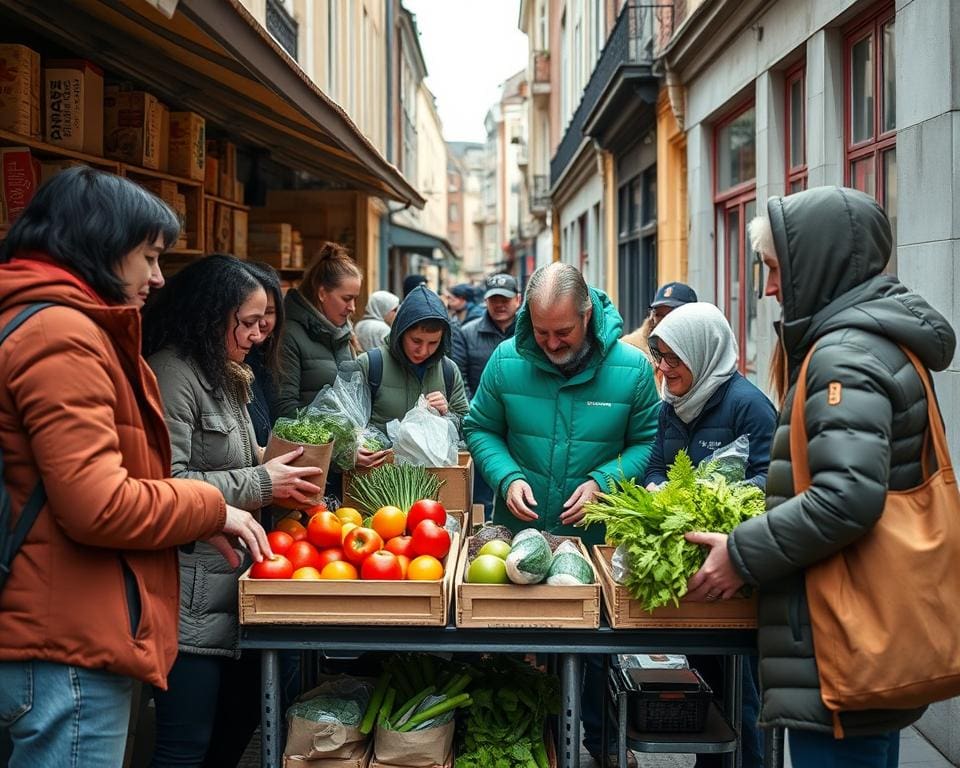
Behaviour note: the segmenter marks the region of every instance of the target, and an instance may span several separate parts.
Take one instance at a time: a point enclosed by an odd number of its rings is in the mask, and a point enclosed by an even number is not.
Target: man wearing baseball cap
[[[451,319],[456,319],[463,325],[482,316],[484,308],[474,301],[475,296],[473,287],[465,282],[453,286],[448,289],[444,297],[447,305],[449,315]]]
[[[638,348],[650,359],[648,339],[656,325],[674,309],[685,304],[699,301],[696,292],[689,286],[680,282],[671,282],[665,284],[658,289],[653,300],[650,305],[648,314],[641,325],[631,333],[624,335],[622,341]]]

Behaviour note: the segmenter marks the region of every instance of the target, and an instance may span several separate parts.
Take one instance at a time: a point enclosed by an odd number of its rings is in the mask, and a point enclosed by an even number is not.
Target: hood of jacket
[[[789,357],[791,374],[795,374],[806,353],[817,339],[834,330],[855,328],[886,337],[910,349],[932,370],[943,370],[953,358],[956,337],[945,317],[920,296],[906,287],[894,276],[882,274],[891,254],[892,234],[886,214],[873,198],[852,188],[826,187],[768,200],[768,212],[781,273],[782,315],[780,333]]]
[[[349,322],[342,326],[336,326],[312,305],[307,300],[299,290],[291,288],[287,293],[284,299],[284,309],[286,321],[300,324],[312,340],[322,343],[331,348],[338,347],[349,342],[353,325]]]
[[[404,353],[402,347],[402,337],[407,331],[425,320],[432,319],[442,321],[443,327],[441,342],[434,354],[423,363],[428,367],[450,353],[451,345],[451,330],[446,308],[438,295],[423,285],[419,285],[406,296],[400,305],[392,325],[388,343],[392,355],[405,367],[412,371],[413,367]]]
[[[589,329],[598,348],[587,367],[595,366],[598,361],[606,357],[616,344],[622,333],[623,321],[621,316],[611,300],[601,289],[589,288],[593,310]],[[541,368],[550,371],[559,372],[556,366],[550,361],[536,342],[529,312],[529,302],[525,301],[516,316],[515,333],[515,342],[518,353]]]

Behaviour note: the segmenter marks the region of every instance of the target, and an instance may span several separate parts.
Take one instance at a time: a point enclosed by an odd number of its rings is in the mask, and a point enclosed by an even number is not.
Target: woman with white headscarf
[[[685,449],[695,465],[719,448],[732,442],[742,435],[749,436],[750,451],[745,477],[761,487],[765,485],[772,435],[776,425],[776,411],[770,400],[737,371],[738,345],[728,322],[717,306],[708,303],[696,302],[678,307],[659,323],[650,338],[651,357],[662,376],[661,395],[663,400],[654,450],[644,479],[646,485],[665,482],[667,469],[674,461],[679,450]]]
[[[738,372],[738,345],[727,320],[717,306],[697,301],[676,308],[657,325],[649,340],[650,353],[656,367],[662,375],[661,394],[663,400],[654,448],[644,481],[649,488],[666,481],[666,474],[681,449],[686,451],[695,465],[721,447],[728,445],[742,435],[749,436],[749,455],[746,471],[747,480],[763,487],[766,481],[772,435],[776,426],[776,411],[770,400]],[[758,726],[759,706],[755,657],[748,657],[742,667],[742,765],[746,768],[760,768],[762,764],[762,743]],[[724,685],[723,665],[719,656],[690,656],[689,661],[719,697]],[[722,765],[720,756],[698,755],[697,768]]]
[[[369,297],[363,318],[357,323],[354,330],[359,344],[363,351],[368,351],[383,344],[389,334],[391,326],[401,299],[389,291],[376,291]]]

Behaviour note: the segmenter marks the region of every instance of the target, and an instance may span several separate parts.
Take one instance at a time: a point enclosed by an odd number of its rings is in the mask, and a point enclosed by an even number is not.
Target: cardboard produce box
[[[161,158],[160,145],[163,107],[153,95],[143,91],[122,90],[119,86],[111,86],[106,89],[104,101],[104,151],[106,156],[134,165],[156,170],[160,168]]]
[[[248,257],[248,245],[247,241],[248,227],[248,213],[244,210],[238,209],[234,209],[232,213],[232,253],[238,258],[246,260]]]
[[[427,471],[441,479],[443,483],[440,488],[438,501],[448,510],[470,510],[473,504],[473,481],[475,468],[470,454],[466,451],[458,453],[458,465],[449,467],[427,467]],[[358,473],[368,471],[363,469],[343,472],[343,502],[345,506],[357,506],[358,502],[350,495],[350,488],[354,476]],[[392,455],[387,461],[392,461]]]
[[[41,172],[40,162],[32,156],[28,147],[1,147],[0,152],[0,197],[4,216],[0,222],[0,226],[9,227],[14,223],[29,203],[40,184]]]
[[[41,93],[41,62],[39,53],[23,45],[15,44],[0,44],[0,130],[8,131],[34,138],[41,138],[41,119],[40,115]]]
[[[218,196],[219,174],[219,158],[210,154],[209,147],[213,142],[208,141],[207,144],[208,149],[205,157],[204,168],[205,172],[204,179],[204,191],[206,195]]]
[[[708,602],[680,602],[680,606],[668,605],[648,612],[638,600],[631,597],[627,589],[613,579],[612,558],[615,547],[598,545],[593,547],[593,561],[601,586],[603,600],[611,627],[615,629],[642,628],[755,628],[757,624],[757,607],[756,596]]]
[[[216,249],[215,245],[216,241],[215,232],[216,220],[215,220],[217,204],[214,200],[205,199],[204,204],[204,250],[208,253],[213,253]]]
[[[233,210],[227,206],[217,203],[216,208],[214,222],[214,246],[213,250],[225,253],[229,253],[232,248],[233,224]]]
[[[169,146],[170,124],[170,110],[165,104],[158,102],[160,132],[158,138],[159,160],[159,170],[167,172],[169,168]]]
[[[188,227],[187,222],[188,216],[186,199],[185,195],[178,192],[174,197],[174,202],[173,209],[181,223],[181,228],[179,238],[175,246],[176,249],[186,249],[188,246],[188,239],[187,235]]]
[[[136,182],[176,210],[178,191],[178,187],[175,181],[163,179],[143,179]]]
[[[172,174],[186,177],[201,182],[205,181],[205,121],[203,117],[193,112],[171,112],[169,118],[170,122],[168,171]]]
[[[48,143],[80,152],[96,155],[103,155],[104,115],[104,87],[102,70],[91,62],[83,60],[51,60],[44,69],[45,136]]]

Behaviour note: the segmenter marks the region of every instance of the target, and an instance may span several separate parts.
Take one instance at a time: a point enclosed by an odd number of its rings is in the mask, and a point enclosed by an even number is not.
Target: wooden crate
[[[601,545],[593,547],[593,557],[596,570],[599,576],[603,599],[610,626],[615,629],[640,628],[755,628],[757,624],[757,609],[756,596],[709,602],[681,602],[680,606],[665,606],[650,612],[644,609],[639,601],[632,598],[625,587],[614,581],[611,561],[615,547]]]
[[[471,510],[473,505],[473,494],[474,466],[471,455],[467,452],[459,452],[458,457],[458,466],[453,467],[428,467],[427,471],[444,481],[439,492],[439,501],[447,510]],[[350,487],[354,476],[358,473],[370,471],[361,469],[343,472],[343,506],[358,506],[356,499],[350,495]],[[392,461],[392,457],[387,461]]]
[[[597,581],[591,585],[555,586],[543,584],[527,585],[505,584],[470,584],[465,581],[469,547],[469,538],[464,544],[456,572],[455,590],[456,612],[456,626],[461,627],[515,628],[598,628],[600,613],[600,587]],[[574,540],[589,563],[589,554],[578,537],[564,537]]]
[[[249,570],[241,576],[239,582],[239,612],[241,624],[362,625],[395,625],[444,626],[447,620],[461,538],[456,534],[451,537],[451,549],[444,561],[444,578],[434,581],[294,580],[249,578]]]

